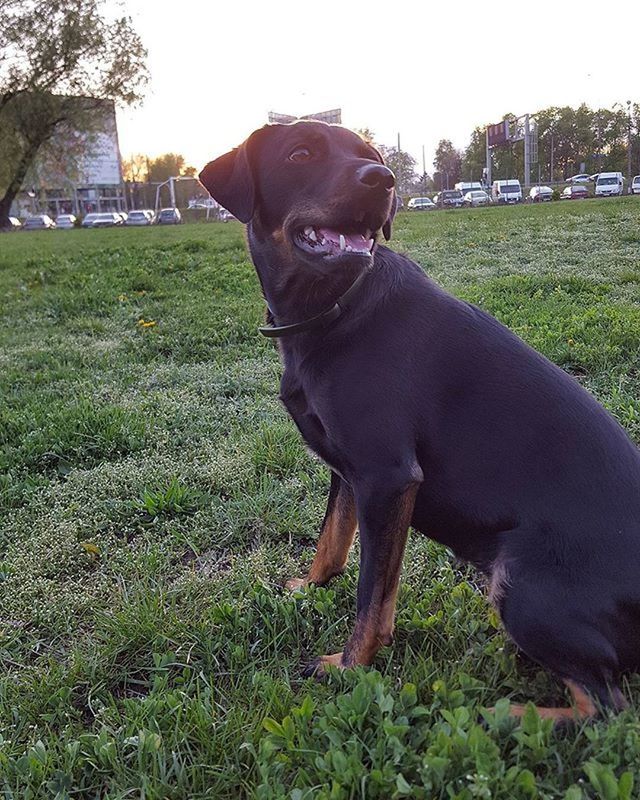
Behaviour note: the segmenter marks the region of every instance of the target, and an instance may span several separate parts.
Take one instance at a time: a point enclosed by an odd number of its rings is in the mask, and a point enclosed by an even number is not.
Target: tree
[[[453,187],[460,179],[462,160],[461,153],[455,148],[450,140],[442,139],[438,144],[433,164],[435,170],[434,179],[441,189]]]
[[[189,166],[185,166],[185,158],[180,154],[170,153],[166,153],[153,160],[148,160],[148,167],[147,180],[150,182],[156,182],[160,183],[165,181],[172,177],[185,176],[194,177],[196,172],[196,168]]]
[[[476,127],[472,133],[470,142],[463,154],[461,165],[461,179],[469,182],[481,180],[486,163],[486,133],[484,128]]]
[[[148,179],[149,157],[143,154],[131,154],[129,158],[122,161],[122,171],[124,181],[138,183],[146,182]]]
[[[384,159],[386,165],[393,171],[396,178],[396,189],[399,194],[407,194],[412,192],[417,177],[416,172],[417,161],[408,153],[400,150],[396,147],[388,147],[384,145],[376,145]]]
[[[371,144],[372,146],[377,147],[375,143],[375,134],[370,128],[366,127],[364,128],[357,128],[353,131],[358,134],[367,144]]]
[[[11,204],[21,188],[31,166],[44,145],[59,135],[72,139],[82,132],[86,142],[99,131],[102,120],[100,112],[107,100],[129,104],[139,99],[148,76],[145,65],[146,52],[128,17],[110,18],[102,7],[107,4],[102,0],[0,0],[0,152],[9,158],[0,174],[0,227],[7,225]]]

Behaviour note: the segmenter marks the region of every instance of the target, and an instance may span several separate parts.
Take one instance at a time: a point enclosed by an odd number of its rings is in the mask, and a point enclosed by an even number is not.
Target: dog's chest
[[[281,381],[280,399],[295,423],[307,445],[335,471],[342,473],[344,466],[344,459],[333,441],[329,431],[322,418],[322,414],[313,401],[313,390],[297,377],[294,372],[286,369]]]

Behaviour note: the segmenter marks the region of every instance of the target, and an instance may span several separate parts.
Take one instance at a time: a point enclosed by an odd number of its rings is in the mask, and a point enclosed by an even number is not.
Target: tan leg
[[[569,688],[572,698],[573,703],[572,707],[566,708],[536,707],[539,716],[543,719],[551,719],[559,721],[564,720],[578,720],[587,719],[596,716],[598,712],[596,707],[589,695],[580,686],[569,680],[565,680],[564,683]],[[509,712],[511,716],[522,717],[526,710],[526,706],[522,705],[511,705]]]
[[[285,584],[285,589],[294,590],[306,587],[310,583],[321,585],[327,583],[331,578],[344,570],[357,527],[357,522],[354,499],[351,487],[335,473],[331,475],[331,485],[326,513],[323,522],[315,556],[307,576],[288,580]]]
[[[371,664],[380,647],[391,643],[393,638],[395,606],[403,555],[416,496],[419,486],[413,483],[398,497],[386,503],[372,503],[372,507],[365,511],[361,520],[361,560],[358,590],[358,610],[355,628],[342,653],[319,657],[307,667],[306,674],[323,675],[325,665],[330,664],[343,668]]]

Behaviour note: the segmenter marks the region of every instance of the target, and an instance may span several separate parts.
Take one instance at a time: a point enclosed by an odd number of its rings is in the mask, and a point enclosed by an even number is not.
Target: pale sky
[[[298,115],[341,106],[346,127],[370,127],[379,143],[395,145],[400,132],[401,147],[413,155],[421,172],[423,144],[429,173],[438,139],[450,138],[457,147],[465,147],[473,127],[498,121],[507,110],[518,115],[551,105],[578,105],[583,101],[594,107],[609,107],[629,100],[640,102],[640,65],[637,38],[640,25],[640,3],[635,0],[611,0],[605,4],[580,0],[536,0],[528,3],[515,0],[457,0],[443,2],[397,0],[358,2],[327,0],[313,4],[288,0],[222,0],[122,0],[148,50],[151,81],[143,106],[119,113],[120,148],[124,159],[136,151],[153,156],[170,151],[180,153],[199,170],[206,162],[243,141],[252,131],[266,122],[268,110]]]

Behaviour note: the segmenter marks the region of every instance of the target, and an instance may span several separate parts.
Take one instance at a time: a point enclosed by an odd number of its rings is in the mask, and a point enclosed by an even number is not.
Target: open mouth
[[[371,256],[375,242],[374,232],[367,228],[344,230],[326,227],[308,225],[297,230],[294,235],[294,242],[303,251],[327,258],[331,258],[348,255],[357,256]]]

